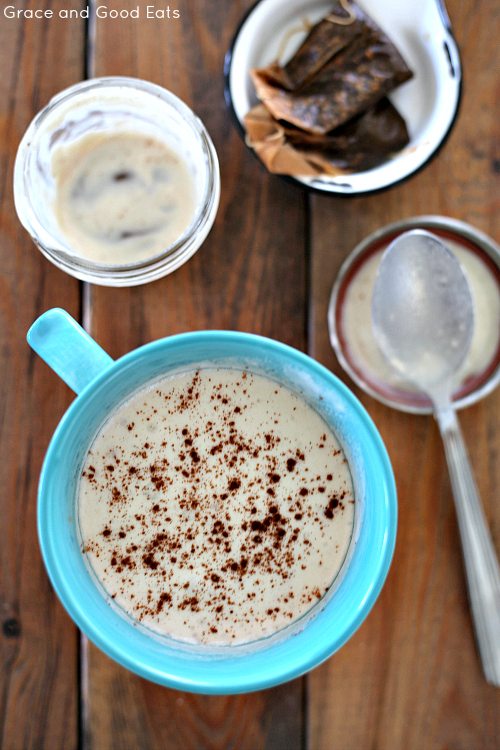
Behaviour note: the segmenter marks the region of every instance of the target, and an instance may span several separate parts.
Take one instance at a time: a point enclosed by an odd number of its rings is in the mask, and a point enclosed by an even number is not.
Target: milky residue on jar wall
[[[96,263],[123,265],[142,261],[162,253],[182,236],[193,220],[197,201],[195,180],[184,158],[160,140],[138,132],[88,133],[70,144],[58,147],[54,152],[51,165],[55,187],[54,212],[69,251]]]

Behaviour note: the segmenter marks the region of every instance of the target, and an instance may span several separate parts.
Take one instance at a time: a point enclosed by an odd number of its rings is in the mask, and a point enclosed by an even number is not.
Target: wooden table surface
[[[395,413],[361,393],[341,371],[328,342],[326,316],[328,296],[340,264],[356,243],[384,223],[418,214],[444,214],[469,222],[494,236],[500,214],[494,196],[500,161],[495,155],[495,58],[498,39],[494,0],[448,0],[448,7],[462,55],[465,77],[461,114],[445,147],[431,164],[407,182],[377,196],[343,200],[312,196],[266,173],[242,144],[223,103],[223,56],[239,21],[252,0],[179,0],[180,21],[97,20],[94,30],[82,20],[0,20],[1,99],[0,310],[1,405],[0,686],[0,738],[4,749],[70,749],[267,750],[493,750],[500,747],[500,692],[485,684],[474,645],[452,499],[439,433],[432,419]],[[183,331],[225,327],[271,336],[312,354],[354,389],[378,425],[392,458],[399,492],[400,520],[395,558],[383,592],[366,622],[339,653],[306,677],[265,692],[235,697],[192,696],[155,686],[122,669],[81,637],[52,591],[42,564],[36,536],[36,488],[43,456],[53,431],[73,395],[25,344],[25,331],[41,311],[59,305],[84,322],[93,335],[114,358],[152,339]],[[12,169],[18,143],[29,121],[53,94],[91,74],[140,76],[170,88],[196,110],[212,135],[221,161],[222,199],[214,229],[199,253],[176,273],[152,284],[131,289],[90,288],[63,274],[42,257],[17,221],[12,198]],[[460,414],[474,469],[496,545],[500,548],[500,506],[493,504],[498,483],[498,422],[499,392]],[[84,8],[84,0],[26,0],[15,7],[33,8]],[[133,8],[138,1],[122,0],[107,7]]]

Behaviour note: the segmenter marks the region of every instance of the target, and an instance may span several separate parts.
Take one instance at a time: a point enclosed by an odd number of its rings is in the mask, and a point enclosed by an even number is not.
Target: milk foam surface
[[[78,493],[78,510],[83,550],[106,591],[128,614],[150,628],[178,639],[210,644],[246,643],[276,632],[307,612],[328,590],[342,566],[351,540],[354,518],[354,494],[349,467],[339,443],[320,415],[295,393],[272,380],[248,371],[210,367],[168,376],[140,390],[114,411],[97,435],[84,462]]]

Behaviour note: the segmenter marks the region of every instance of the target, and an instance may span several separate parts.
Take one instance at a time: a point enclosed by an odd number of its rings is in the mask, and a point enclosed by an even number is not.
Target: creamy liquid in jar
[[[371,304],[376,275],[385,249],[384,247],[367,258],[360,266],[347,287],[342,310],[342,323],[345,339],[353,362],[361,371],[375,374],[380,381],[407,390],[415,390],[414,386],[403,379],[386,361],[375,340],[372,325]],[[472,296],[474,312],[474,328],[470,350],[456,378],[457,386],[463,383],[471,376],[479,374],[492,362],[499,344],[500,330],[500,294],[495,277],[479,255],[451,240],[443,240],[446,245],[455,255],[460,262],[468,282]]]
[[[277,382],[252,372],[226,368],[209,367],[168,376],[144,387],[115,409],[95,438],[84,462],[78,493],[78,514],[84,554],[107,593],[132,617],[154,630],[178,639],[207,644],[231,644],[249,642],[274,633],[303,615],[328,591],[343,564],[352,535],[354,516],[354,493],[349,467],[341,446],[321,416],[298,395]]]
[[[138,132],[97,133],[85,135],[69,145],[58,147],[54,152],[51,165],[55,186],[54,212],[61,231],[66,239],[69,248],[82,257],[98,263],[123,265],[142,261],[161,253],[180,238],[192,222],[196,207],[196,190],[195,181],[185,160],[160,140]]]

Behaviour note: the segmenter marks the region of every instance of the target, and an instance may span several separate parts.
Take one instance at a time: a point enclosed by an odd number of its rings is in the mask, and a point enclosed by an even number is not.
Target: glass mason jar
[[[81,82],[56,95],[30,124],[19,146],[14,169],[14,200],[19,219],[43,254],[60,269],[81,280],[107,286],[131,286],[155,280],[176,270],[196,252],[207,236],[215,219],[220,195],[220,181],[218,159],[213,143],[204,125],[185,103],[164,88],[146,81],[123,77],[106,77]],[[59,147],[69,147],[91,134],[104,135],[118,133],[137,134],[155,139],[183,160],[193,179],[195,194],[195,204],[189,225],[177,239],[152,256],[138,260],[121,258],[115,263],[104,263],[86,258],[64,233],[58,223],[55,210],[56,186],[52,165],[54,154]]]

